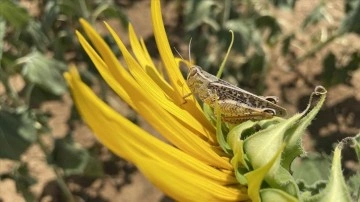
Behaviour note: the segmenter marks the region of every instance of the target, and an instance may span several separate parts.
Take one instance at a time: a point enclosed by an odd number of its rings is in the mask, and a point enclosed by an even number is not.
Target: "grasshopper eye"
[[[265,100],[266,100],[274,104],[277,104],[279,101],[278,97],[274,96],[265,96]]]
[[[270,108],[264,108],[263,111],[264,112],[271,114],[274,116],[276,115],[276,111],[274,109]]]
[[[197,73],[197,69],[195,67],[191,67],[190,71],[189,72],[189,76],[193,76]]]
[[[198,73],[199,69],[199,67],[197,66],[192,66],[191,68],[190,66],[189,74],[188,72],[187,79],[189,79],[191,77],[193,77]]]

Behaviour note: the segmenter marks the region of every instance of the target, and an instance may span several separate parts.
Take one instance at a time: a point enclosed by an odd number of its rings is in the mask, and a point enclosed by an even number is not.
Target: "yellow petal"
[[[174,89],[178,92],[176,102],[179,104],[184,103],[184,96],[190,94],[191,92],[186,83],[179,69],[179,65],[177,63],[169,45],[168,39],[165,30],[161,14],[160,0],[151,0],[151,10],[153,29],[155,38],[157,45],[163,64],[164,64],[168,74],[168,76]],[[187,103],[183,106],[187,111],[191,112],[196,119],[205,127],[209,128],[212,127],[209,122],[206,118],[201,108],[194,97],[190,98],[192,99],[187,99]]]
[[[145,159],[139,159],[141,162],[140,166],[138,167],[141,171],[155,186],[163,188],[162,190],[168,195],[176,200],[181,201],[222,201],[220,202],[229,201],[247,201],[248,197],[246,193],[246,189],[241,189],[238,187],[225,186],[217,184],[205,177],[189,172],[183,170],[179,171],[176,166],[169,164],[161,164],[155,161],[143,158]],[[158,173],[155,176],[154,173]]]
[[[188,94],[191,91],[187,87],[179,69],[175,61],[174,56],[169,45],[168,39],[164,28],[162,19],[161,12],[160,0],[152,0],[151,3],[151,10],[153,29],[157,46],[163,62],[165,66],[168,73],[169,78],[173,86],[177,91],[179,93],[178,98],[180,101],[182,98],[182,93]]]
[[[126,70],[120,63],[112,51],[98,33],[92,28],[90,24],[85,21],[84,19],[80,19],[80,22],[85,31],[87,36],[91,39],[91,41],[98,52],[101,56],[101,57],[107,65],[106,68],[113,76],[113,77],[117,82],[122,84],[122,86],[126,89],[128,84],[129,85],[135,85],[133,78],[131,76]]]
[[[92,61],[97,68],[102,77],[113,90],[126,102],[136,110],[136,106],[133,103],[129,95],[128,94],[126,89],[133,88],[138,88],[136,83],[128,74],[126,77],[126,73],[122,73],[121,79],[124,79],[123,85],[119,85],[119,83],[112,73],[109,69],[108,65],[104,62],[91,46],[82,35],[78,32],[76,32],[78,38],[80,43],[88,55],[92,60]],[[109,53],[112,54],[114,53]]]
[[[131,50],[132,50],[136,58],[142,67],[144,67],[151,68],[154,73],[157,74],[167,85],[167,83],[163,77],[161,77],[152,60],[149,54],[146,49],[146,47],[142,45],[140,40],[139,40],[131,23],[130,22],[128,27],[129,33],[129,37],[131,46]],[[169,88],[171,89],[171,87],[169,84]]]
[[[131,46],[136,58],[140,64],[140,66],[144,69],[146,73],[150,78],[153,81],[160,87],[162,91],[164,91],[166,95],[170,96],[172,99],[175,97],[175,93],[173,89],[161,75],[156,68],[151,59],[146,49],[144,50],[140,42],[137,37],[133,28],[131,24],[129,24],[129,35]]]
[[[88,54],[91,55],[92,60],[101,65],[95,65],[102,76],[115,92],[133,107],[134,109],[145,117],[141,110],[137,110],[137,108],[129,98],[129,94],[134,94],[134,90],[144,95],[147,100],[155,105],[159,105],[163,108],[167,110],[178,119],[183,120],[179,122],[182,123],[186,129],[177,131],[183,131],[185,132],[190,130],[191,132],[185,134],[190,134],[190,135],[194,133],[201,138],[206,139],[206,143],[215,144],[216,142],[214,133],[214,129],[207,120],[201,119],[198,121],[197,116],[193,117],[188,111],[181,108],[169,100],[169,95],[165,96],[160,92],[162,92],[147,75],[142,74],[141,69],[131,56],[121,41],[111,28],[108,26],[109,30],[112,34],[122,50],[125,57],[130,64],[128,65],[136,67],[131,68],[138,79],[146,89],[139,87],[134,79],[127,71],[121,70],[118,76],[115,75],[111,76],[111,72],[116,72],[117,70],[108,71],[114,67],[123,69],[110,49],[103,40],[89,24],[85,21],[81,19],[81,24],[96,48],[104,59],[104,61],[98,56],[95,57],[96,53],[84,38],[78,33],[78,35],[80,42]],[[154,125],[158,125],[158,124],[147,119],[148,122]],[[122,85],[126,89],[127,93],[124,93]],[[149,82],[153,84],[151,87],[148,86]],[[120,82],[115,83],[115,79]],[[135,97],[138,99],[145,99],[143,98]],[[152,95],[148,93],[152,91]],[[115,77],[121,77],[118,79]],[[143,82],[144,78],[146,82]]]
[[[209,126],[209,122],[206,121],[208,127],[204,127],[203,123],[198,121],[198,120],[190,111],[180,108],[184,105],[179,105],[173,102],[175,101],[168,98],[174,98],[174,94],[164,94],[162,90],[152,78],[146,74],[146,72],[141,67],[135,60],[127,50],[125,46],[115,32],[109,25],[105,23],[109,31],[115,40],[124,56],[127,63],[129,69],[134,77],[146,93],[149,99],[149,102],[153,102],[161,107],[166,110],[175,117],[183,124],[185,128],[189,128],[189,130],[198,132],[195,134],[202,136],[202,138],[209,138],[208,143],[212,144],[216,143],[213,127]]]
[[[192,170],[192,172],[200,174],[221,184],[231,184],[236,182],[236,180],[231,173],[225,173],[212,167],[181,151],[165,143],[150,135],[140,128],[119,114],[104,103],[93,93],[91,89],[82,82],[74,66],[65,76],[71,88],[74,99],[80,113],[85,121],[91,128],[102,143],[117,154],[130,161],[135,162],[139,156],[146,156],[164,162],[168,162],[179,167],[180,168]]]
[[[197,136],[191,131],[181,125],[177,119],[169,114],[162,108],[158,104],[151,102],[151,98],[147,97],[140,87],[132,82],[128,82],[125,89],[131,97],[130,99],[134,107],[149,123],[153,124],[153,127],[162,134],[162,135],[179,148],[186,152],[195,156],[216,167],[227,169],[231,168],[231,166],[227,159],[219,156],[220,150],[217,150],[211,146],[205,141]],[[117,87],[121,87],[118,83],[114,83],[112,78],[106,71],[107,68],[105,62],[96,53],[86,41],[80,37],[79,40],[82,45],[94,64],[104,77],[103,77],[113,89],[117,92]]]
[[[154,65],[143,41],[137,37],[131,25],[129,25],[129,34],[132,52],[128,50],[119,37],[109,25],[105,24],[116,42],[125,60],[126,67],[122,66],[112,51],[99,34],[85,21],[80,21],[92,44],[88,43],[81,34],[77,33],[80,42],[102,76],[114,91],[142,116],[161,134],[172,144],[166,143],[152,136],[116,112],[93,93],[91,89],[82,82],[74,66],[65,75],[80,113],[100,141],[108,148],[118,155],[134,163],[144,174],[151,181],[167,194],[177,200],[226,201],[233,201],[248,200],[246,188],[240,186],[236,179],[228,157],[221,149],[216,140],[214,127],[205,117],[200,106],[193,97],[187,99],[184,105],[184,96],[190,92],[182,75],[179,68],[179,62],[172,53],[166,35],[161,16],[160,0],[152,0],[151,4],[154,33],[162,61],[167,73],[166,79]]]
[[[152,91],[152,89],[147,89],[147,92],[133,81],[131,76],[122,77],[128,81],[120,84],[115,82],[106,70],[110,69],[109,65],[106,66],[107,63],[101,59],[86,41],[79,35],[80,42],[94,63],[98,70],[104,77],[104,78],[115,91],[119,94],[122,84],[127,92],[127,95],[131,97],[129,102],[132,106],[139,113],[156,129],[166,138],[172,143],[184,151],[201,159],[216,167],[230,169],[231,166],[227,158],[220,157],[225,155],[220,148],[209,145],[209,141],[198,136],[199,135],[211,137],[211,134],[200,124],[197,125],[198,132],[194,131],[191,127],[196,126],[197,120],[191,121],[192,116],[185,117],[190,114],[189,112],[180,108],[165,98],[159,99],[159,96],[151,96],[148,91]],[[119,44],[127,61],[129,66],[137,68],[136,69],[141,76],[146,77],[148,76],[142,72],[140,67],[136,67],[138,64],[131,56],[115,33],[112,34]],[[100,52],[109,48],[106,46],[91,27],[85,26],[84,28],[89,33],[89,37]],[[174,107],[168,110],[169,112],[176,113],[179,117],[172,116],[163,110],[168,108],[167,105],[171,105]],[[112,59],[107,56],[108,61],[112,61]],[[82,21],[82,24],[86,25],[86,21]],[[179,118],[183,117],[183,121],[179,121]],[[154,83],[152,87],[156,88]],[[155,103],[153,99],[157,100]],[[125,97],[121,94],[118,95]]]

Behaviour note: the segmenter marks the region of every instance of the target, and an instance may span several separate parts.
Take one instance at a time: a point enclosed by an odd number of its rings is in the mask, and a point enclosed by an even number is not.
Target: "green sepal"
[[[233,153],[229,145],[226,140],[227,133],[224,134],[222,128],[221,114],[219,109],[218,102],[216,102],[214,111],[216,116],[216,133],[217,141],[222,149],[226,154],[230,154],[232,155]]]
[[[344,202],[348,202],[352,201],[350,195],[349,191],[346,184],[342,171],[341,164],[341,154],[342,144],[339,144],[335,149],[331,168],[330,177],[328,182],[324,190],[323,189],[320,193],[310,197],[306,198],[304,198],[304,201],[315,202],[336,202],[340,201]]]
[[[300,114],[296,114],[292,117],[286,120],[281,121],[277,124],[270,124],[267,128],[256,133],[251,136],[244,141],[244,151],[250,160],[253,167],[256,168],[263,166],[265,164],[264,159],[270,159],[278,150],[281,145],[285,142],[286,146],[285,151],[283,155],[284,161],[283,159],[282,165],[289,170],[288,168],[292,161],[295,157],[290,154],[284,154],[297,150],[299,147],[299,141],[304,132],[306,128],[319,110],[325,99],[326,94],[326,90],[322,87],[318,86],[312,94],[310,98],[308,107],[304,112]],[[267,121],[258,122],[263,126],[267,123]]]
[[[274,188],[278,188],[294,196],[299,197],[300,195],[300,191],[293,177],[290,172],[289,168],[295,157],[302,153],[302,149],[300,145],[301,138],[305,131],[307,127],[320,109],[325,99],[327,91],[323,87],[317,86],[311,95],[310,98],[308,107],[300,114],[301,116],[300,120],[295,122],[295,123],[291,128],[287,130],[284,136],[284,142],[286,146],[282,155],[280,165],[274,173],[270,173],[266,178],[266,182],[270,184]]]
[[[284,168],[280,166],[278,166],[276,171],[269,173],[270,174],[266,176],[265,180],[272,188],[276,188],[280,190],[284,191],[289,194],[298,198],[300,195],[300,191],[298,186],[295,180],[291,174],[290,172],[289,172]]]
[[[203,109],[205,117],[213,124],[211,125],[216,125],[216,117],[215,119],[213,111],[211,107],[205,103],[203,103]]]
[[[253,168],[255,169],[264,166],[277,152],[281,146],[282,146],[285,132],[302,116],[299,114],[297,114],[292,117],[277,124],[267,128],[259,131],[248,138],[244,142],[244,151],[250,161]]]
[[[266,128],[257,132],[244,140],[243,147],[246,155],[245,159],[248,159],[252,168],[255,169],[262,167],[267,164],[270,159],[275,155],[282,145],[285,145],[285,149],[282,154],[282,158],[278,160],[267,174],[265,180],[270,187],[282,190],[295,197],[299,197],[300,193],[299,189],[294,179],[289,171],[289,166],[293,160],[299,153],[298,151],[296,155],[286,154],[297,150],[302,152],[302,150],[299,146],[299,142],[306,128],[319,110],[325,99],[326,91],[323,87],[316,87],[310,98],[309,105],[305,111],[290,118],[276,123],[268,124]],[[266,126],[267,121],[262,121],[257,123],[261,126]]]
[[[273,170],[273,166],[277,164],[275,163],[280,160],[279,156],[280,157],[285,145],[282,145],[272,158],[265,164],[263,166],[245,174],[246,179],[247,177],[248,183],[248,194],[251,200],[256,202],[261,201],[260,198],[260,191],[263,181],[265,177],[272,168]]]
[[[251,133],[256,123],[251,121],[247,121],[234,127],[228,134],[227,137],[227,142],[232,150],[234,154],[233,158],[231,160],[232,165],[236,168],[240,167],[244,167],[248,170],[250,170],[249,166],[245,160],[245,156],[243,148],[243,144],[244,142],[242,137],[244,133],[248,132],[247,131]]]
[[[298,122],[286,132],[285,137],[286,147],[283,153],[282,158],[282,163],[281,161],[283,167],[290,171],[291,164],[296,157],[304,153],[301,144],[301,139],[306,129],[319,111],[325,100],[327,92],[326,89],[321,86],[317,86],[312,94],[311,94],[308,106],[300,115],[302,116],[301,120]]]
[[[274,119],[261,121],[259,122],[247,121],[238,125],[234,126],[230,131],[227,136],[227,142],[233,152],[233,157],[230,161],[234,168],[235,175],[239,183],[243,185],[247,185],[247,180],[245,174],[251,170],[251,166],[244,152],[243,147],[244,140],[252,135],[262,128],[266,128],[276,123],[278,123],[280,118],[272,118]]]
[[[295,202],[299,201],[298,199],[281,190],[277,189],[269,188],[264,189],[260,190],[260,194],[261,200],[263,202],[275,202],[273,201],[280,202]]]

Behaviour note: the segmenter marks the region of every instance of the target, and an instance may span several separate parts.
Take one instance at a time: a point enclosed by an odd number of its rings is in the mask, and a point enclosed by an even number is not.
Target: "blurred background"
[[[121,56],[113,40],[105,30],[102,21],[108,21],[128,46],[127,26],[130,21],[139,36],[143,37],[153,59],[159,62],[159,56],[152,30],[149,0],[0,0],[0,201],[68,201],[70,196],[76,201],[171,201],[147,181],[132,164],[114,155],[100,144],[81,120],[72,103],[70,95],[62,75],[70,63],[76,64],[85,80],[101,98],[122,114],[153,134],[158,134],[146,122],[121,101],[100,77],[75,37],[75,30],[81,31],[78,19],[85,18],[98,30],[121,60]],[[259,95],[274,95],[280,98],[280,105],[287,109],[289,115],[300,112],[306,108],[310,94],[317,85],[323,85],[328,91],[327,101],[309,128],[303,140],[303,145],[309,156],[300,160],[299,166],[317,166],[325,170],[318,172],[326,179],[328,171],[329,159],[335,144],[344,138],[359,133],[360,123],[360,2],[356,0],[268,0],[253,1],[233,0],[206,0],[198,1],[162,0],[163,18],[171,46],[177,49],[184,58],[188,59],[189,42],[192,37],[191,54],[196,64],[215,75],[224,57],[231,40],[230,29],[234,31],[235,39],[222,78],[244,89]],[[343,163],[344,173],[348,177],[360,168],[352,149],[344,149]]]

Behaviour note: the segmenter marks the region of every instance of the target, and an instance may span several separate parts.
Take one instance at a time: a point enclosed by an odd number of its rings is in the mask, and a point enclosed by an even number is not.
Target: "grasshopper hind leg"
[[[268,119],[273,117],[273,114],[271,114],[267,112],[263,111],[265,112],[257,112],[245,114],[233,116],[230,116],[222,115],[222,119],[225,123],[226,122],[233,124],[239,124],[246,121],[251,120],[255,121],[259,120]]]
[[[191,93],[189,93],[183,96],[182,99],[183,97],[183,102],[180,104],[183,105],[187,103],[187,102],[186,98],[191,97],[189,96],[193,95],[192,91]]]
[[[231,100],[221,100],[219,101],[218,101],[220,112],[222,115],[222,120],[229,123],[236,124],[249,120],[261,120],[265,119],[272,118],[276,112],[272,109],[270,108],[266,108],[262,109],[249,107],[249,106],[243,103],[238,102]]]

